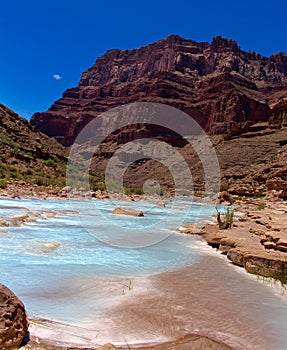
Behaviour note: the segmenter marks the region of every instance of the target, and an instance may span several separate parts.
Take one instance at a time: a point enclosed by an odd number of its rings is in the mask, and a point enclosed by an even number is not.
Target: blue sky
[[[287,33],[286,20],[287,4],[285,0],[263,1],[242,0],[236,2],[229,0],[208,1],[160,0],[131,1],[55,0],[0,0],[1,19],[0,24],[1,51],[0,60],[0,102],[8,106],[22,116],[29,119],[34,112],[46,110],[56,99],[60,98],[65,89],[76,86],[83,71],[93,65],[97,57],[112,48],[128,49],[142,46],[165,37],[170,34],[175,34],[198,41],[211,41],[214,36],[219,35],[236,40],[242,49],[255,51],[265,55],[281,51],[287,53]]]

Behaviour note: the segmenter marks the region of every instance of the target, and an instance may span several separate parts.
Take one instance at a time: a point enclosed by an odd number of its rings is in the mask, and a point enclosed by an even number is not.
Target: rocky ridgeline
[[[63,147],[52,139],[41,133],[26,120],[20,117],[15,113],[0,103],[0,188],[4,189],[15,186],[20,188],[27,183],[29,183],[34,186],[47,186],[51,185],[64,187],[65,165],[67,153]]]

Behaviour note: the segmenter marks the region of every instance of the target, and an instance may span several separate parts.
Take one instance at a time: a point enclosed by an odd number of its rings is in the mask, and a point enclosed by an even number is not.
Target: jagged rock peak
[[[240,51],[240,47],[238,46],[237,42],[232,39],[228,39],[224,38],[221,36],[218,36],[214,37],[211,43],[211,48],[213,52],[223,52],[227,50],[230,50],[234,52],[238,52]]]
[[[287,82],[287,54],[273,54],[269,58],[253,52],[248,52],[242,51],[236,41],[217,36],[212,40],[211,44],[204,42],[197,42],[174,35],[169,35],[168,37],[146,46],[137,49],[129,50],[121,50],[117,49],[108,51],[102,56],[98,58],[95,64],[82,75],[79,86],[99,86],[107,83],[114,84],[154,79],[158,77],[162,72],[169,73],[181,73],[193,78],[207,75],[213,73],[229,72],[234,71],[246,78],[258,81],[277,82]]]

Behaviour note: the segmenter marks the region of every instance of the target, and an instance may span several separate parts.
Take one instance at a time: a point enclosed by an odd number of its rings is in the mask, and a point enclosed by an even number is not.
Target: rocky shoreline
[[[55,198],[59,198],[63,199],[67,198],[71,195],[77,198],[88,198],[105,199],[109,198],[107,191],[96,190],[98,191],[88,191],[82,188],[75,190],[71,191],[70,186],[61,187],[54,185],[46,186],[42,186],[33,184],[29,184],[24,181],[10,181],[5,189],[0,188],[0,196],[10,198],[21,198],[32,197],[40,199]]]
[[[186,224],[179,229],[179,232],[186,234],[194,234],[199,235],[205,239],[208,244],[223,254],[234,264],[245,268],[247,272],[265,277],[270,277],[281,282],[282,284],[286,284],[287,280],[287,224],[284,218],[287,212],[287,207],[286,202],[278,198],[269,196],[264,198],[252,199],[245,198],[234,203],[235,208],[235,212],[239,213],[238,219],[235,221],[230,229],[220,229],[216,223],[202,225]]]

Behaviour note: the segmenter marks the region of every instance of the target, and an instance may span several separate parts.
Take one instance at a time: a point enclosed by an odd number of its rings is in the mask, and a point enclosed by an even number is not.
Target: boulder
[[[232,197],[232,196],[229,192],[225,191],[223,191],[218,193],[218,199],[219,203],[225,205],[226,202],[228,204],[226,205],[233,204],[234,200]]]
[[[142,211],[138,211],[134,209],[130,208],[125,208],[117,207],[119,208],[115,208],[112,212],[112,214],[117,215],[125,215],[132,216],[143,217],[144,215]]]
[[[66,186],[62,188],[61,191],[62,192],[70,193],[72,189],[71,186]]]
[[[5,350],[14,348],[20,346],[28,331],[28,321],[26,312],[23,303],[17,298],[15,294],[4,285],[0,284],[0,350]]]

